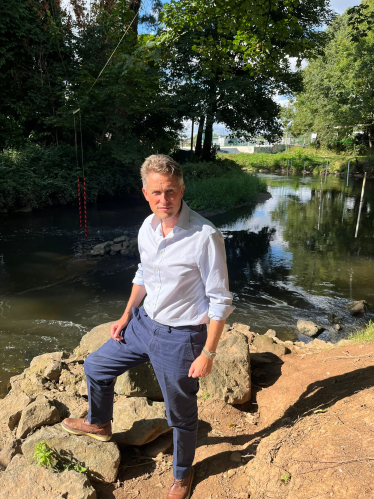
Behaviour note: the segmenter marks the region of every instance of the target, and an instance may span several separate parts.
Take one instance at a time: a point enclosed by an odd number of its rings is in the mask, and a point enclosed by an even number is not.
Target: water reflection
[[[327,329],[322,338],[336,340],[345,335],[357,324],[347,313],[346,304],[349,300],[364,299],[374,305],[374,285],[373,246],[374,214],[371,208],[374,198],[373,181],[367,180],[358,236],[354,237],[359,207],[362,180],[350,180],[348,187],[345,179],[330,177],[321,185],[320,177],[262,175],[273,198],[254,207],[245,207],[210,218],[225,235],[231,289],[234,294],[236,308],[229,321],[249,323],[254,331],[263,332],[272,327],[283,339],[296,338],[295,324],[299,318],[310,318],[326,325]],[[96,325],[116,319],[121,315],[130,291],[136,262],[115,257],[94,262],[84,258],[85,251],[96,243],[127,233],[135,235],[139,224],[150,212],[145,203],[123,205],[89,209],[89,240],[82,239],[77,230],[77,214],[75,209],[63,208],[29,214],[6,215],[0,218],[0,393],[5,393],[6,380],[14,373],[20,372],[34,356],[47,351],[63,349],[72,350],[85,332]],[[344,328],[339,334],[331,328],[327,318],[332,312],[338,317]]]

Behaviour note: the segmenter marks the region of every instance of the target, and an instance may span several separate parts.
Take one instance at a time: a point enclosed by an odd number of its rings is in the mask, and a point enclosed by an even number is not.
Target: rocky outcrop
[[[360,300],[358,301],[354,301],[347,304],[347,306],[352,316],[358,317],[362,317],[366,314],[367,310],[368,304],[365,300]]]
[[[242,404],[250,400],[251,394],[250,361],[250,355],[247,336],[236,329],[232,329],[227,331],[221,340],[218,345],[216,358],[213,364],[213,368],[210,375],[200,380],[200,391],[207,393],[213,397],[217,397],[230,404]]]
[[[169,431],[170,429],[167,422],[165,407],[164,403],[152,401],[144,397],[138,398],[133,398],[119,397],[114,404],[113,413],[113,437],[114,441],[120,444],[133,445],[143,445],[154,440],[159,436]]]
[[[96,257],[100,257],[105,255],[109,255],[113,256],[118,255],[126,256],[132,258],[138,256],[138,246],[136,238],[131,238],[127,236],[123,236],[116,238],[112,241],[107,241],[94,246],[89,255]]]
[[[62,473],[55,473],[51,470],[40,466],[28,465],[10,466],[0,477],[0,497],[3,499],[49,499],[55,498],[84,499],[96,499],[96,492],[85,475],[72,471],[65,471]]]
[[[32,464],[36,444],[43,441],[56,452],[60,459],[74,464],[78,464],[87,468],[87,474],[90,480],[110,483],[114,482],[117,476],[120,459],[120,453],[117,446],[114,442],[103,442],[84,436],[78,436],[70,434],[59,427],[55,426],[53,427],[45,427],[37,431],[26,439],[22,446],[22,451],[28,464]]]
[[[43,426],[52,425],[60,421],[60,416],[56,407],[52,405],[48,399],[42,395],[39,395],[34,402],[28,405],[23,411],[17,428],[16,437],[19,439],[23,439],[32,431]]]
[[[109,322],[95,327],[89,332],[82,337],[79,347],[75,350],[75,354],[79,357],[80,356],[85,357],[92,353],[102,346],[104,343],[110,339],[110,327],[113,322]]]
[[[118,377],[115,386],[115,392],[120,395],[125,395],[131,397],[146,397],[152,400],[159,401],[163,400],[162,392],[153,369],[152,365],[148,362],[130,370]]]
[[[18,394],[14,392],[10,392],[5,399],[1,400],[0,409],[0,431],[3,432],[11,431],[15,428],[22,416],[22,412],[27,406],[31,401],[30,397],[23,393]]]
[[[297,324],[297,328],[299,332],[309,337],[313,337],[317,336],[323,332],[325,328],[314,323],[315,322],[304,320],[298,320]]]

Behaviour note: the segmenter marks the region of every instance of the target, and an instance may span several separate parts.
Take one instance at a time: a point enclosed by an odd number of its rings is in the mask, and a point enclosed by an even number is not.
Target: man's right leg
[[[137,318],[137,312],[126,328],[124,340],[119,342],[112,339],[108,340],[105,344],[86,358],[84,366],[86,376],[89,405],[89,411],[87,417],[83,419],[65,419],[62,423],[62,427],[68,432],[81,435],[89,435],[100,440],[111,440],[111,422],[113,415],[113,409],[114,387],[116,378],[131,368],[148,361],[148,345],[150,338],[148,331],[139,324]]]

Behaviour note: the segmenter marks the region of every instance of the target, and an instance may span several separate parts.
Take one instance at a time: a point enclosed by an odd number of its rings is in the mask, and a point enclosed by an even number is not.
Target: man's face
[[[178,214],[180,208],[185,186],[180,187],[177,178],[166,175],[153,172],[148,173],[148,182],[147,189],[142,189],[143,193],[151,208],[152,212],[162,220],[170,219],[174,217]]]

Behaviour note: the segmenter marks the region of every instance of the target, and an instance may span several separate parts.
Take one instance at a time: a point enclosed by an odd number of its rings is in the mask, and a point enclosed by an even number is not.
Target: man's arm
[[[122,330],[126,327],[132,316],[131,307],[138,307],[146,294],[146,290],[144,285],[133,284],[132,291],[125,310],[121,318],[111,325],[111,337],[116,341],[120,341],[124,338],[120,334]]]
[[[212,369],[213,364],[213,360],[208,358],[203,352],[191,365],[188,376],[193,378],[202,377],[209,375]],[[225,323],[225,320],[218,321],[211,318],[208,335],[205,345],[205,349],[209,352],[215,352]]]

